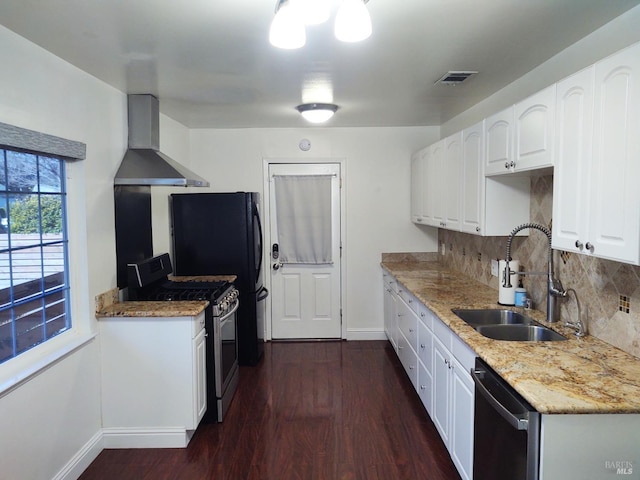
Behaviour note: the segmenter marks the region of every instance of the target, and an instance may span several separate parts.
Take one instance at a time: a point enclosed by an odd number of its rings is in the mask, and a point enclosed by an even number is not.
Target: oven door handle
[[[231,310],[227,312],[224,316],[220,317],[219,321],[221,324],[238,310],[239,306],[240,303],[238,299],[236,299],[235,304]]]
[[[477,392],[481,394],[489,403],[510,425],[518,430],[528,430],[528,418],[521,418],[515,415],[510,411],[497,399],[492,394],[483,383],[482,378],[486,375],[491,375],[486,371],[476,367],[471,369],[471,375],[477,389]]]
[[[263,286],[258,293],[256,300],[258,302],[259,302],[265,299],[269,296],[269,292],[268,289]]]

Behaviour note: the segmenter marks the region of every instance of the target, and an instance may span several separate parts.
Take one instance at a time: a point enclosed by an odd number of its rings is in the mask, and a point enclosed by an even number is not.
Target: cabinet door
[[[427,179],[426,185],[428,190],[426,193],[428,214],[427,221],[430,225],[438,227],[443,226],[444,220],[444,214],[442,190],[444,175],[442,170],[444,155],[444,140],[442,140],[431,146],[429,154],[427,158],[425,175]]]
[[[513,133],[514,111],[513,106],[489,117],[485,121],[485,175],[509,173],[510,166],[513,161],[513,147],[512,143]]]
[[[443,223],[443,227],[452,230],[459,230],[460,226],[460,195],[462,175],[462,132],[459,132],[445,139],[444,148],[444,156],[442,165],[443,177],[439,185],[440,187],[442,202],[442,210],[444,214]]]
[[[423,166],[424,150],[420,150],[412,155],[411,162],[411,218],[414,223],[423,223],[422,212],[423,203],[422,199],[423,195]]]
[[[394,289],[394,281],[390,275],[385,274],[383,277],[383,296],[384,312],[385,332],[395,351],[397,352],[397,345],[396,332],[397,328],[396,299],[396,295]]]
[[[484,139],[483,134],[484,122],[481,122],[463,131],[462,146],[462,166],[461,217],[460,230],[468,233],[481,234],[483,229],[485,197],[484,162]]]
[[[207,390],[206,386],[207,382],[206,373],[206,332],[203,328],[194,340],[194,423],[193,428],[195,429],[206,412],[207,406]]]
[[[515,110],[514,171],[522,171],[553,166],[553,160],[554,154],[553,150],[555,99],[555,84],[514,105]]]
[[[433,393],[433,381],[431,373],[427,371],[426,367],[419,361],[418,364],[418,393],[421,401],[429,415],[433,417],[432,397]]]
[[[435,336],[433,340],[434,351],[432,376],[433,378],[433,408],[432,419],[445,444],[449,449],[450,437],[449,421],[450,395],[450,382],[451,376],[449,370],[450,363],[449,352]]]
[[[588,218],[590,187],[590,167],[592,159],[593,93],[595,67],[590,67],[567,78],[557,84],[556,95],[556,133],[555,137],[556,163],[554,170],[553,201],[553,247],[569,251],[581,251],[579,245],[588,242]]]
[[[450,453],[453,461],[463,479],[471,480],[473,474],[473,450],[474,428],[474,384],[469,372],[452,356],[451,363],[451,442]]]
[[[591,252],[598,256],[635,264],[639,264],[640,191],[638,184],[640,171],[640,44],[636,44],[600,62],[595,65],[593,156],[591,175],[590,210],[589,242],[593,247]]]

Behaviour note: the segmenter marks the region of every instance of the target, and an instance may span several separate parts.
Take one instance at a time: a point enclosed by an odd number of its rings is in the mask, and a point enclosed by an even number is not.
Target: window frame
[[[84,178],[84,160],[86,156],[86,147],[84,143],[38,132],[6,124],[0,122],[0,147],[44,156],[60,158],[65,161],[66,204],[67,254],[67,279],[69,286],[69,314],[73,319],[71,328],[0,364],[0,397],[4,396],[46,369],[54,367],[56,363],[94,339],[96,335],[95,327],[91,323],[89,313],[90,309],[88,283],[86,216]]]

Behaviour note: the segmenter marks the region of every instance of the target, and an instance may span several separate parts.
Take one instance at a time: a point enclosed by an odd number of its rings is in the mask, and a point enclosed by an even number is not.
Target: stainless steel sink
[[[567,338],[551,329],[542,325],[531,318],[512,310],[494,309],[453,309],[454,313],[481,334],[486,337],[497,340],[512,341],[558,341],[567,340]]]
[[[512,310],[494,309],[454,309],[453,312],[464,321],[475,328],[476,326],[489,325],[517,324],[528,325],[536,322],[532,319]]]
[[[539,325],[486,325],[476,327],[476,331],[486,337],[497,340],[512,341],[560,341],[567,340],[567,338],[549,328]]]

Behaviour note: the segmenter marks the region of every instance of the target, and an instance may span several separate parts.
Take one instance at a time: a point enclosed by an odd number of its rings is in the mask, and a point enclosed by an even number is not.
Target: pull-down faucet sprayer
[[[551,247],[552,235],[549,229],[540,224],[532,223],[527,223],[518,226],[511,232],[507,240],[506,249],[506,262],[503,280],[503,286],[507,288],[512,288],[510,280],[511,274],[518,273],[521,275],[532,275],[547,274],[547,314],[546,318],[547,322],[555,322],[559,320],[560,314],[560,305],[557,299],[567,295],[561,283],[554,275],[553,252]],[[514,272],[510,270],[509,262],[511,261],[511,244],[515,235],[523,229],[535,229],[540,231],[546,235],[548,239],[548,259],[547,272]]]

